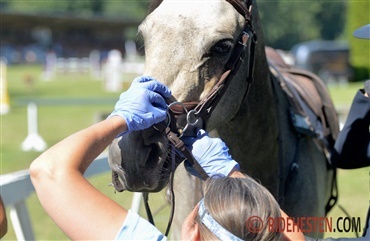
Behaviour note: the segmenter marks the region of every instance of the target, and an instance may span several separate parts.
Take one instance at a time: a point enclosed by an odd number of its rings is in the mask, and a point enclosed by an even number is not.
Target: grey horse
[[[292,126],[288,112],[290,104],[283,91],[275,85],[268,64],[265,51],[264,39],[256,3],[253,0],[253,26],[258,39],[255,51],[254,81],[246,98],[248,65],[243,62],[226,92],[208,120],[206,126],[211,135],[220,137],[226,142],[234,159],[240,163],[242,172],[257,179],[271,191],[288,215],[296,217],[325,217],[325,206],[329,198],[332,172],[327,162],[327,157],[311,137],[299,136]],[[224,0],[208,1],[165,1],[154,4],[154,9],[139,26],[139,35],[144,39],[146,61],[144,75],[150,75],[169,86],[175,98],[181,102],[201,101],[217,82],[223,73],[224,66],[230,56],[230,52],[243,28],[245,20],[231,4]],[[169,144],[167,139],[152,127],[143,131],[131,133],[115,140],[110,146],[109,155],[110,162],[119,172],[124,189],[139,192],[156,192],[162,190],[167,185],[171,171],[171,167],[168,152]],[[173,239],[179,239],[181,223],[200,198],[201,182],[185,172],[182,164],[176,169],[175,182],[176,206],[172,234]],[[321,236],[316,230],[312,230],[311,236]],[[292,166],[295,162],[294,171],[290,171]]]

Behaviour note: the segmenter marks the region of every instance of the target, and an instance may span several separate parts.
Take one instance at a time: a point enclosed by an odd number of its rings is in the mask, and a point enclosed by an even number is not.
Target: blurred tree
[[[348,13],[346,23],[345,34],[349,42],[351,54],[351,58],[350,61],[355,71],[355,80],[364,80],[370,78],[370,41],[353,37],[353,32],[360,27],[366,25],[370,23],[370,1],[348,1]]]
[[[149,1],[128,1],[106,0],[67,0],[59,1],[51,0],[37,1],[31,0],[27,1],[7,0],[7,11],[13,11],[33,13],[54,14],[69,14],[83,16],[99,16],[117,18],[122,17],[130,17],[140,19],[144,18]]]
[[[346,16],[347,3],[344,1],[338,2],[328,1],[324,1],[319,4],[321,4],[320,11],[316,15],[316,19],[318,24],[320,24],[320,35],[323,40],[334,40],[343,34],[345,24]]]
[[[91,8],[94,15],[97,16],[103,15],[105,5],[103,0],[91,0],[90,5],[91,3]]]
[[[263,25],[267,44],[273,47],[288,50],[295,44],[300,42],[318,39],[332,40],[337,38],[343,31],[346,7],[346,1],[339,0],[328,0],[324,1],[318,0],[259,0],[258,4]],[[37,1],[31,0],[25,1],[11,0],[7,0],[8,5],[8,9],[12,9],[17,11],[35,13],[42,13],[77,14],[81,16],[98,16],[118,18],[123,17],[142,19],[145,17],[150,0],[138,1],[96,0],[67,0],[59,1],[51,0]]]
[[[0,1],[0,9],[3,10],[8,8],[8,2]]]
[[[287,50],[291,49],[292,46],[300,42],[308,41],[316,39],[333,40],[339,37],[343,32],[346,6],[346,1],[324,1],[314,0],[310,1],[302,0],[272,0],[274,1],[266,0],[264,1],[258,1],[259,10],[264,28],[266,43],[272,47]]]
[[[111,16],[124,16],[131,17],[139,19],[144,19],[145,16],[147,12],[147,7],[150,1],[149,0],[141,1],[111,1],[107,0],[109,1],[105,1],[106,5],[106,13],[107,13]]]
[[[257,0],[264,29],[266,41],[266,44],[275,48],[289,50],[294,45],[301,42],[317,39],[328,40],[334,40],[341,36],[345,25],[346,11],[347,2],[353,5],[358,2],[363,2],[364,5],[369,4],[369,0],[356,1],[334,0],[313,0],[309,1],[305,0]],[[60,14],[72,14],[82,16],[98,16],[116,18],[134,18],[140,20],[144,18],[147,12],[147,7],[151,0],[131,1],[124,0],[120,1],[114,0],[47,0],[40,1],[30,0],[25,1],[13,0],[7,0],[7,9],[16,11],[33,13]],[[125,34],[131,38],[133,31],[130,30]],[[369,9],[369,6],[361,6],[365,9]]]

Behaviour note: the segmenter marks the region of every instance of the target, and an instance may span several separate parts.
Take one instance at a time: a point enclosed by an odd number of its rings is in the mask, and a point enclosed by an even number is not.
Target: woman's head
[[[222,228],[226,230],[242,240],[279,240],[280,234],[269,230],[267,225],[269,218],[275,218],[280,217],[280,209],[278,204],[268,190],[251,178],[238,178],[222,177],[220,178],[210,178],[205,182],[203,187],[204,197],[199,206],[199,211],[196,219],[199,226],[199,232],[202,240],[222,240],[221,236],[225,234],[216,230],[222,230]],[[222,226],[218,228],[206,227],[218,224]]]

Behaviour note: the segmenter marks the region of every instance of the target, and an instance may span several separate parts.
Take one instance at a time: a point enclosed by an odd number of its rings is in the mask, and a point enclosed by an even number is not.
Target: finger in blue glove
[[[201,129],[197,133],[197,137],[187,137],[181,138],[186,146],[192,153],[195,158],[209,176],[228,176],[230,172],[234,169],[239,171],[239,164],[233,159],[229,153],[229,150],[225,143],[219,138],[212,138],[208,136],[208,133]],[[186,160],[184,164],[188,172],[194,175],[199,177],[199,175]]]
[[[152,77],[146,76],[135,78],[129,89],[121,94],[119,99],[116,104],[114,110],[108,118],[112,116],[119,116],[125,119],[128,128],[128,132],[146,129],[155,124],[164,120],[167,115],[167,105],[164,99],[171,96],[171,92],[168,87],[167,87]]]

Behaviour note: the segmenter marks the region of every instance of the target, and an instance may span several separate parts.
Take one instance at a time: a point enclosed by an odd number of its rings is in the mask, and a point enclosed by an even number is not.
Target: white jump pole
[[[32,102],[28,104],[27,109],[28,116],[27,120],[28,126],[28,135],[26,138],[22,143],[22,150],[25,151],[32,151],[32,150],[41,152],[45,150],[47,146],[45,142],[42,138],[38,133],[38,125],[37,110],[37,106],[36,104]]]
[[[0,115],[3,115],[8,113],[10,109],[9,101],[9,97],[7,85],[7,78],[6,73],[7,69],[6,60],[5,60],[1,58],[0,61]]]
[[[138,213],[140,208],[142,196],[142,193],[136,192],[135,192],[133,196],[131,207],[130,209],[134,212]]]

